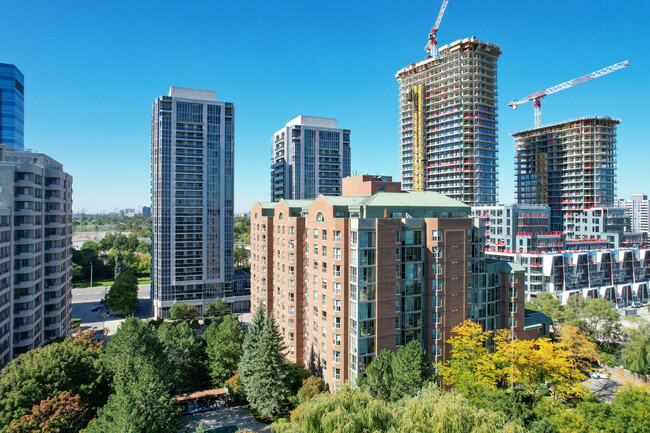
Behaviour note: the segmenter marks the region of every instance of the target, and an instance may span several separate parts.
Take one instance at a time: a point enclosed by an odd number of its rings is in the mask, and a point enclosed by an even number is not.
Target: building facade
[[[171,87],[169,95],[157,98],[153,104],[152,131],[152,295],[155,317],[168,318],[170,305],[181,302],[193,304],[200,312],[217,297],[233,302],[233,239],[234,107],[232,103],[218,102],[214,91]]]
[[[540,204],[549,206],[551,210],[551,229],[555,231],[564,231],[564,219],[568,214],[588,208],[613,206],[615,202],[616,190],[616,127],[621,121],[606,117],[602,118],[592,117],[545,126],[512,134],[515,140],[515,194],[517,204]]]
[[[337,120],[333,119],[300,115],[289,122],[284,127],[275,133],[272,140],[271,177],[271,201],[277,202],[281,199],[312,199],[320,195],[340,195],[342,188],[341,182],[344,177],[350,176],[350,130],[337,128]]]
[[[432,368],[449,357],[448,337],[451,329],[468,318],[474,318],[486,329],[512,328],[519,333],[524,328],[523,279],[517,276],[522,270],[515,263],[511,268],[485,263],[483,228],[476,228],[466,205],[433,192],[378,192],[371,195],[333,197],[321,196],[313,200],[288,200],[255,203],[251,215],[251,303],[253,308],[260,303],[276,318],[286,345],[288,359],[322,375],[329,386],[335,388],[364,374],[366,366],[384,348],[393,350],[413,340],[419,341],[431,360]]]
[[[634,232],[650,233],[649,214],[650,216],[650,202],[647,197],[647,195],[641,194],[632,194],[629,200],[622,199],[618,201],[618,206],[625,208],[626,217],[629,219],[630,226],[630,230]]]
[[[24,148],[24,77],[21,71],[14,65],[10,64],[0,63],[0,144],[5,144],[21,152]]]
[[[71,329],[72,263],[72,177],[64,172],[61,164],[44,154],[17,151],[7,145],[0,145],[0,368],[6,365],[10,360],[55,338],[68,336]]]
[[[648,301],[647,287],[650,282],[650,262],[645,259],[649,253],[643,233],[629,232],[626,223],[623,209],[614,207],[585,209],[567,215],[567,232],[551,231],[551,207],[538,205],[500,205],[472,207],[472,215],[485,223],[486,257],[507,261],[515,261],[524,268],[525,295],[528,300],[543,292],[553,293],[565,304],[569,297],[577,294],[586,297],[599,297],[612,300],[620,307]]]
[[[409,191],[434,191],[448,196],[469,205],[490,204],[497,202],[498,137],[497,106],[497,61],[502,51],[497,45],[481,41],[474,37],[454,42],[439,49],[440,59],[431,58],[411,65],[397,72],[396,77],[399,83],[402,189]]]

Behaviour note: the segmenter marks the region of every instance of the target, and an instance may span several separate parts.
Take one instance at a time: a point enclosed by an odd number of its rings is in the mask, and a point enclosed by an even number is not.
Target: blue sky
[[[442,1],[177,1],[155,0],[140,1],[2,0],[0,4],[0,62],[16,64],[26,76],[26,147],[52,155],[74,176],[74,211],[94,212],[146,205],[150,200],[150,121],[152,101],[173,85],[217,90],[218,100],[233,102],[236,108],[235,211],[248,211],[256,200],[268,200],[271,135],[298,114],[338,118],[339,127],[351,129],[352,169],[358,173],[380,173],[399,178],[398,113],[396,71],[425,57],[423,48]],[[504,51],[499,61],[500,201],[514,201],[513,141],[510,133],[533,126],[533,106],[529,103],[513,111],[506,102],[626,59],[632,66],[606,76],[547,97],[542,109],[543,124],[585,116],[606,115],[622,119],[618,136],[618,195],[650,191],[648,115],[650,59],[645,36],[650,18],[650,3],[646,0],[581,2],[546,0],[451,0],[437,35],[440,45],[471,36],[500,45]]]

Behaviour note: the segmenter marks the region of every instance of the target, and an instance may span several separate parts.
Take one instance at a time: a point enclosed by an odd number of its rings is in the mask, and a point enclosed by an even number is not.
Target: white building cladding
[[[0,368],[17,356],[41,345],[54,338],[68,335],[71,328],[72,246],[72,177],[63,171],[62,164],[43,154],[17,151],[6,145],[0,145]]]
[[[275,133],[272,140],[271,181],[271,200],[276,202],[282,199],[314,199],[320,194],[334,196],[341,195],[342,178],[350,176],[350,130],[337,128],[337,120],[333,119],[300,115],[289,122],[284,127]]]
[[[170,87],[169,95],[157,98],[153,105],[152,132],[152,295],[155,316],[166,318],[171,305],[181,302],[195,305],[200,311],[217,297],[227,299],[233,296],[233,241],[234,107],[232,103],[216,101],[216,91]]]
[[[518,261],[526,270],[526,295],[527,301],[543,292],[553,292],[564,304],[570,295],[577,294],[587,297],[598,297],[615,301],[618,307],[624,307],[636,302],[648,302],[648,286],[650,282],[650,248],[618,250],[610,249],[601,249],[594,251],[570,251],[550,253],[510,253],[486,251],[486,256],[500,259]]]
[[[645,194],[632,194],[629,200],[622,199],[618,201],[618,205],[626,209],[625,214],[629,219],[631,231],[637,232],[648,233],[650,232],[650,217],[649,219],[650,211],[650,202]]]

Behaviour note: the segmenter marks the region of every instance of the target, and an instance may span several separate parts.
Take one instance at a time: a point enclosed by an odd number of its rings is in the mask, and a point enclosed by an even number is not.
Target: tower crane
[[[438,59],[437,40],[436,35],[443,16],[449,0],[443,0],[437,19],[429,34],[429,40],[425,47],[425,51],[428,53],[427,58],[431,58]]]
[[[522,104],[529,101],[534,101],[534,108],[535,128],[541,127],[541,107],[542,99],[546,96],[571,87],[602,76],[623,68],[629,66],[629,61],[626,60],[591,73],[578,78],[573,79],[566,82],[532,94],[518,101],[513,100],[508,105],[513,107],[514,111]]]

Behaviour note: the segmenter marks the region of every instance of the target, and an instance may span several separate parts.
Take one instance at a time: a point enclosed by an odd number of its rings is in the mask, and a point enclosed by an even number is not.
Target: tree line
[[[72,258],[73,284],[89,280],[92,272],[94,280],[107,279],[112,279],[116,277],[116,265],[120,264],[125,269],[138,276],[149,276],[151,271],[151,245],[144,241],[139,241],[132,233],[128,236],[122,234],[116,235],[108,232],[100,242],[86,241],[79,250],[74,249]]]

